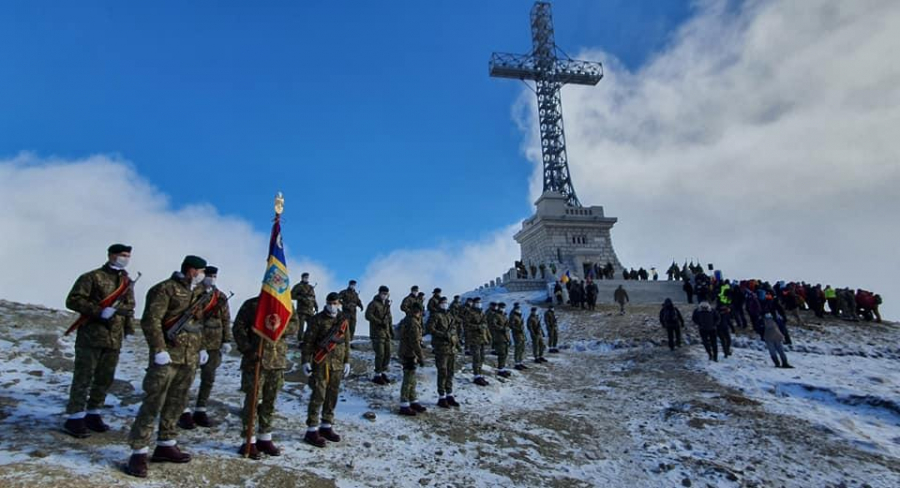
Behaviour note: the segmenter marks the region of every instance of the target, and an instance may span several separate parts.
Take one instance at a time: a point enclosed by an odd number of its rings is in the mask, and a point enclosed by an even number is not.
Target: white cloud
[[[146,290],[153,284],[166,278],[179,267],[183,257],[188,254],[200,255],[220,268],[219,287],[236,292],[232,304],[234,314],[243,300],[258,294],[265,265],[268,235],[254,230],[250,224],[239,218],[221,215],[211,205],[199,204],[174,209],[166,196],[141,177],[128,162],[108,156],[94,156],[72,161],[53,158],[44,159],[25,153],[9,160],[0,160],[0,227],[4,236],[0,244],[0,298],[61,308],[77,275],[104,263],[107,247],[113,242],[123,242],[135,246],[129,270],[142,272],[143,276],[136,287],[137,306],[142,307]],[[289,246],[287,251],[290,270],[305,269],[314,274],[325,289],[331,285],[331,274],[324,266],[306,258],[291,256]]]
[[[714,262],[732,275],[795,279],[872,289],[885,295],[886,309],[893,318],[900,316],[896,280],[900,267],[893,248],[900,235],[895,215],[900,208],[900,137],[900,65],[891,61],[900,47],[900,3],[893,1],[808,0],[804,2],[748,1],[738,8],[727,8],[724,1],[699,2],[695,16],[674,34],[668,46],[635,72],[627,70],[610,54],[590,49],[577,57],[604,61],[606,76],[597,87],[566,87],[563,96],[570,165],[577,193],[584,204],[604,205],[607,213],[621,219],[613,231],[614,243],[624,265],[661,266],[695,256]],[[530,191],[535,198],[541,185],[533,93],[525,91],[514,112],[529,134],[524,151],[536,165]]]

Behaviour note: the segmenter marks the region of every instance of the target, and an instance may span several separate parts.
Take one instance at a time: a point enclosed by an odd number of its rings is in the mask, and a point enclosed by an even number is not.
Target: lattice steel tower
[[[602,64],[595,62],[573,60],[558,48],[555,43],[550,3],[537,1],[531,11],[531,24],[533,39],[533,51],[525,55],[502,53],[493,53],[489,62],[490,76],[535,81],[535,90],[537,97],[544,172],[543,190],[559,192],[565,196],[569,206],[581,207],[570,178],[566,152],[560,89],[565,84],[596,85],[603,77]]]

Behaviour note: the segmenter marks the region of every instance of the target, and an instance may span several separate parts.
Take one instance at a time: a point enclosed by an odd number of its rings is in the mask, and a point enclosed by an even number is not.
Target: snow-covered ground
[[[120,472],[128,456],[127,431],[140,403],[147,347],[141,337],[128,339],[104,417],[114,430],[79,441],[59,432],[71,374],[74,338],[60,338],[72,315],[0,301],[0,456],[0,486],[477,486],[717,486],[900,486],[900,430],[897,325],[848,325],[832,321],[791,330],[797,344],[788,354],[796,370],[774,369],[758,340],[739,333],[734,357],[709,364],[691,329],[687,335],[692,346],[671,352],[664,346],[654,307],[633,307],[624,317],[603,306],[597,313],[559,309],[563,350],[546,365],[528,364],[531,368],[502,381],[492,374],[495,357],[487,357],[488,388],[473,386],[468,363],[458,373],[456,395],[463,408],[449,411],[435,408],[435,370],[431,363],[420,372],[418,393],[430,412],[412,419],[396,415],[400,381],[384,388],[368,381],[373,356],[365,338],[354,341],[352,376],[345,382],[334,425],[345,440],[321,450],[302,443],[309,392],[294,364],[278,402],[275,438],[285,455],[256,462],[240,459],[234,452],[240,442],[238,355],[226,356],[214,390],[210,413],[222,423],[213,428],[183,432],[179,443],[195,457],[189,465],[151,465],[150,479],[138,481]],[[483,294],[485,301],[521,302],[524,309],[543,300],[544,293],[508,293],[492,289]],[[399,381],[400,369],[395,363],[390,374]]]

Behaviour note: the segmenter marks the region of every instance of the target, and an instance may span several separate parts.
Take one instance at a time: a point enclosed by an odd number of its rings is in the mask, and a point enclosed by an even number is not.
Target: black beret
[[[357,282],[356,280],[350,280],[349,283],[350,285],[354,285],[358,283]]]
[[[517,302],[516,301],[513,305],[513,306],[518,308],[521,305]]]
[[[537,311],[538,310],[537,307],[532,307],[531,310],[533,312]]]
[[[218,268],[214,266],[206,266],[205,271],[205,275],[209,276],[212,275],[217,275],[218,271]]]
[[[436,288],[433,290],[433,294],[438,294],[442,293],[442,290],[440,288]]]
[[[131,252],[133,247],[118,243],[109,246],[108,251],[109,254],[117,254],[125,252]]]
[[[443,303],[448,301],[448,298],[444,296],[439,299],[439,303]]]
[[[411,291],[414,292],[418,291],[419,289],[420,288],[416,285],[415,285],[411,287]]]
[[[456,299],[460,299],[460,295],[456,295],[453,297],[456,301]]]
[[[502,302],[498,303],[498,307],[499,306],[502,308],[506,307],[506,303],[505,302]]]
[[[480,302],[482,301],[481,297],[476,297],[472,300],[476,302]]]
[[[384,292],[389,292],[389,288],[386,286],[383,285],[378,288],[379,293]]]
[[[184,260],[181,266],[196,269],[202,269],[207,266],[207,262],[202,258],[197,256],[189,255],[184,258]]]
[[[338,293],[334,292],[330,292],[327,296],[326,298],[326,302],[340,301],[340,297]]]
[[[309,273],[308,272],[304,272],[301,274],[301,278],[305,277],[309,277]]]

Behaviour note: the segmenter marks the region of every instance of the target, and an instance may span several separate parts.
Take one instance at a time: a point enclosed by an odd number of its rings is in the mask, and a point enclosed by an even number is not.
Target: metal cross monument
[[[581,207],[572,184],[567,162],[560,90],[564,84],[596,85],[603,77],[602,65],[597,62],[572,60],[555,45],[550,3],[537,1],[531,11],[531,23],[534,48],[530,54],[522,55],[503,53],[493,53],[490,60],[490,76],[535,81],[537,97],[544,172],[543,191],[555,191],[565,196],[568,206]],[[563,56],[557,58],[557,51]]]

